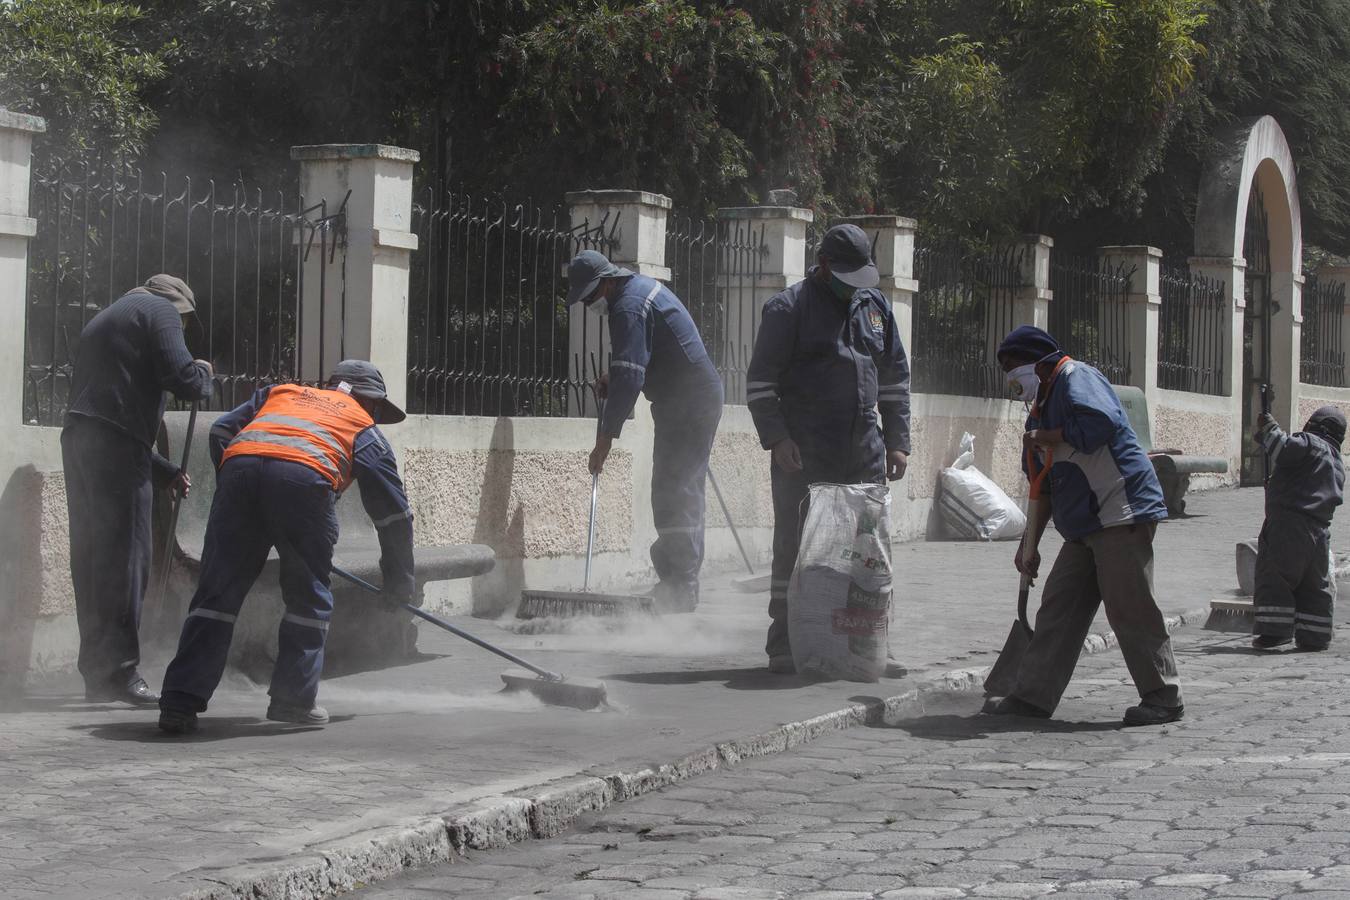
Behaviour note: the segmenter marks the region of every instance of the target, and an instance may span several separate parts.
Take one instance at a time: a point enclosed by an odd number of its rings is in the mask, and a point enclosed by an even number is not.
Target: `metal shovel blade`
[[[1031,635],[1020,620],[1014,620],[1006,641],[996,661],[984,682],[985,693],[990,696],[1006,697],[1015,690],[1021,664],[1031,640]]]
[[[1014,692],[1017,685],[1017,677],[1024,657],[1030,644],[1033,633],[1027,618],[1027,608],[1031,578],[1023,573],[1021,578],[1018,597],[1017,615],[998,658],[984,682],[986,695],[1005,697]]]

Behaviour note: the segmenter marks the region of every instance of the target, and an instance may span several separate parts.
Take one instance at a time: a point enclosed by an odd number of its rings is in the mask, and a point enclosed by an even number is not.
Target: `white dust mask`
[[[1012,398],[1027,403],[1034,401],[1041,383],[1040,379],[1035,370],[1036,364],[1027,364],[1016,368],[1006,373],[1006,377],[1009,393]]]

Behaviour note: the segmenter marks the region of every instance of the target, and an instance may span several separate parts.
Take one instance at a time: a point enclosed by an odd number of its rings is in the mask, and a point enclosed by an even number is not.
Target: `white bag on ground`
[[[941,470],[938,503],[943,523],[959,538],[978,540],[1008,540],[1021,538],[1026,525],[1026,517],[1020,507],[994,482],[973,466],[974,436],[965,432],[961,441],[959,454],[952,466]]]
[[[892,585],[888,486],[876,484],[849,485],[818,483],[809,486],[809,507],[803,527],[797,562],[787,590],[788,623],[793,659],[797,672],[853,681],[875,682],[885,673]]]

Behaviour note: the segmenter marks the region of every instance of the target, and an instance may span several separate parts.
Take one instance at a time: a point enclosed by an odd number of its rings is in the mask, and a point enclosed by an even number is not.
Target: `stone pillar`
[[[914,252],[916,221],[907,217],[873,215],[838,219],[835,224],[850,223],[858,226],[874,239],[874,259],[881,277],[880,289],[890,298],[902,342],[908,354],[912,357],[913,302],[919,286],[914,277]]]
[[[1054,297],[1050,287],[1050,256],[1054,243],[1051,237],[1044,235],[1026,235],[1019,246],[1022,252],[1020,285],[1014,301],[1012,327],[1028,323],[1044,330],[1049,330],[1049,304]],[[991,359],[995,348],[1004,335],[998,335],[995,339],[995,347],[991,349]]]
[[[0,108],[0,305],[0,321],[5,324],[0,330],[0,371],[10,373],[0,381],[4,386],[0,391],[0,420],[14,428],[23,422],[24,359],[26,318],[26,287],[28,242],[36,233],[36,221],[29,216],[31,152],[34,135],[46,132],[44,119]]]
[[[762,243],[763,251],[754,274],[720,277],[718,287],[725,307],[727,339],[735,352],[752,350],[764,304],[769,298],[803,279],[807,268],[814,260],[806,261],[806,228],[813,219],[812,210],[790,206],[718,208],[719,226],[743,242]],[[726,403],[738,405],[746,403],[742,383],[727,383]]]
[[[1127,295],[1126,343],[1130,368],[1130,384],[1143,390],[1150,410],[1158,410],[1158,380],[1157,376],[1159,320],[1161,302],[1160,283],[1162,251],[1153,247],[1134,245],[1130,246],[1107,246],[1098,248],[1098,254],[1105,266],[1111,269],[1133,270]]]
[[[1230,415],[1232,422],[1229,440],[1229,454],[1230,474],[1236,477],[1240,473],[1243,442],[1248,438],[1243,433],[1241,413],[1244,393],[1243,350],[1243,335],[1245,311],[1245,277],[1246,263],[1243,258],[1223,257],[1191,257],[1188,262],[1191,273],[1221,282],[1224,286],[1224,332],[1221,340],[1223,351],[1223,393],[1231,400]]]
[[[586,232],[602,232],[613,241],[608,247],[597,247],[615,264],[668,283],[672,273],[665,263],[667,219],[673,202],[664,195],[635,190],[591,190],[566,193],[565,199],[569,208],[571,225],[580,238]],[[596,310],[588,310],[578,305],[569,309],[569,353],[572,376],[577,382],[585,382],[591,378],[592,357],[597,371],[602,372],[607,368],[609,349],[604,317]],[[594,412],[589,392],[582,392],[578,415],[591,416]],[[592,246],[584,241],[575,251]]]
[[[320,239],[316,236],[303,266],[302,331],[300,338],[301,378],[318,381],[343,357],[369,359],[382,371],[391,400],[403,408],[407,397],[409,274],[410,253],[417,247],[417,237],[412,231],[412,178],[419,153],[407,149],[375,144],[333,144],[292,147],[291,158],[300,161],[301,197],[307,207],[324,201],[324,209],[309,213],[310,220],[345,212],[345,258],[341,246],[331,260],[319,254]],[[326,241],[342,240],[339,231],[329,230]],[[299,237],[303,247],[310,235],[302,232]]]

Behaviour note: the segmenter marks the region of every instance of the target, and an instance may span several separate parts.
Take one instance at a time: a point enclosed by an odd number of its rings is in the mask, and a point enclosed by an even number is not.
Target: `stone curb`
[[[970,691],[980,689],[991,666],[949,670],[927,678],[906,692],[887,698],[858,703],[832,712],[783,725],[763,733],[718,744],[664,764],[600,776],[582,774],[542,784],[507,796],[486,798],[438,816],[352,835],[323,850],[298,854],[286,859],[197,874],[197,879],[211,884],[178,896],[182,900],[317,900],[344,893],[422,866],[455,861],[469,850],[499,849],[532,838],[549,838],[564,832],[580,816],[749,759],[781,753],[830,733],[882,721],[899,714],[933,691]],[[1169,633],[1184,625],[1203,624],[1210,611],[1207,607],[1164,618]],[[1117,646],[1113,631],[1086,637],[1083,652],[1090,655]]]

